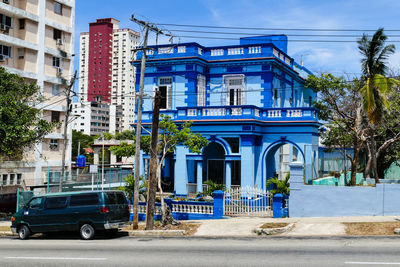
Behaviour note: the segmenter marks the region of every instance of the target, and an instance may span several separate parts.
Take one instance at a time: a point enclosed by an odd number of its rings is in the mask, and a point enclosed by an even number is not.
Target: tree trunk
[[[368,155],[368,159],[365,170],[365,176],[366,178],[370,178],[371,176],[371,170],[373,161],[372,158],[372,153],[371,144],[369,143],[367,143]]]
[[[163,193],[161,181],[161,172],[162,162],[160,161],[158,165],[158,172],[157,170],[158,176],[158,188],[160,193],[161,205],[161,209],[162,217],[161,221],[164,226],[166,219],[166,208],[165,206]]]
[[[160,95],[160,91],[156,91],[154,102],[153,117],[152,122],[151,141],[150,156],[150,160],[149,164],[150,166],[148,186],[147,204],[146,217],[146,225],[145,230],[153,230],[154,226],[155,199],[157,187],[157,170],[158,162],[157,158],[158,152],[158,129],[159,121]]]
[[[377,184],[380,183],[377,171],[377,157],[376,152],[377,154],[376,146],[376,142],[374,138],[372,138],[371,143],[371,148],[372,166],[374,174],[375,183]]]

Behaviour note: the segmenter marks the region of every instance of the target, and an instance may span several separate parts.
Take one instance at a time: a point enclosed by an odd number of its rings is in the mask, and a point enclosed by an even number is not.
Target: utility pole
[[[67,143],[68,140],[67,135],[68,123],[69,117],[71,110],[71,104],[72,100],[71,97],[71,93],[73,90],[73,86],[76,79],[77,73],[76,69],[74,75],[71,81],[69,87],[68,85],[67,95],[67,99],[66,112],[64,126],[63,141],[62,160],[61,167],[62,167],[60,180],[59,183],[59,192],[62,192],[63,183],[63,179],[65,175],[65,158]]]
[[[140,25],[145,27],[145,30],[143,44],[143,48],[138,50],[142,50],[141,68],[138,100],[137,113],[136,138],[135,154],[134,175],[135,180],[134,189],[134,207],[133,226],[132,224],[133,229],[138,229],[138,213],[139,191],[140,167],[140,145],[142,117],[143,92],[144,88],[144,79],[145,73],[146,55],[148,39],[148,34],[150,30],[159,34],[164,34],[161,30],[147,22],[136,19],[132,14],[131,20],[136,23]]]
[[[146,230],[153,230],[154,226],[154,222],[153,218],[155,206],[155,200],[157,185],[157,166],[158,158],[157,160],[158,152],[158,138],[159,118],[159,114],[161,99],[161,94],[158,89],[155,94],[154,103],[152,123],[151,138],[150,152],[149,171],[149,175],[147,195],[148,201],[147,199],[146,220]]]

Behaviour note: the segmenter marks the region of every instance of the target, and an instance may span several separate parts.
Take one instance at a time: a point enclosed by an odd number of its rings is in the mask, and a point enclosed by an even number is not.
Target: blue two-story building
[[[254,186],[265,189],[267,179],[276,176],[283,178],[281,169],[291,161],[303,161],[306,166],[306,176],[312,172],[312,159],[317,157],[318,149],[318,124],[317,110],[311,106],[316,94],[312,89],[304,87],[304,81],[310,72],[287,55],[287,37],[282,35],[241,38],[238,45],[211,47],[205,47],[195,43],[187,43],[150,46],[146,67],[144,85],[144,93],[152,97],[157,88],[162,93],[161,114],[168,115],[178,124],[188,120],[193,122],[192,131],[200,133],[211,142],[200,154],[195,154],[182,146],[177,147],[174,154],[166,159],[163,169],[163,180],[173,188],[177,194],[185,195],[194,192],[201,192],[204,181],[210,180],[225,184],[227,188],[234,186]],[[143,105],[143,123],[145,127],[151,127],[153,100],[147,97]],[[137,71],[136,90],[139,91],[140,64],[141,53],[134,63]],[[148,161],[148,155],[142,155],[141,173],[146,172]]]

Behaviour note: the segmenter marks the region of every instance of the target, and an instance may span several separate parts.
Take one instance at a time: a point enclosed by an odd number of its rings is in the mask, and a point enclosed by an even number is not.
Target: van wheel
[[[30,235],[31,234],[29,228],[25,225],[21,225],[18,230],[18,235],[21,240],[23,240],[27,239]]]
[[[81,238],[85,240],[89,240],[93,239],[95,234],[95,230],[92,225],[88,224],[83,224],[80,228],[80,234]]]

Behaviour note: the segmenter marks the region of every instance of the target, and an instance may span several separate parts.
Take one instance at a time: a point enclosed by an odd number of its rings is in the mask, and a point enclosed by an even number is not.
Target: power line
[[[269,33],[258,33],[238,32],[225,32],[217,31],[219,32],[211,31],[204,31],[190,30],[170,29],[171,32],[176,32],[197,33],[215,34],[230,35],[234,35],[250,36],[252,35],[261,36],[272,35]],[[362,35],[357,35],[351,34],[353,35],[343,34],[332,34],[334,35],[328,34],[284,34],[288,36],[305,37],[356,37],[362,37]],[[389,37],[400,37],[400,35],[386,35]]]
[[[302,39],[304,40],[298,39],[300,40],[272,40],[275,42],[304,42],[309,43],[313,42],[322,43],[354,43],[358,41],[356,40],[310,40]],[[178,37],[183,38],[202,39],[210,39],[229,40],[240,40],[240,37],[235,38],[231,37],[225,37],[205,36],[196,36],[182,35],[178,35],[174,37]],[[261,39],[253,38],[248,38],[247,36],[246,40],[251,40],[258,41]],[[389,42],[400,42],[400,40],[392,40]]]
[[[183,24],[163,23],[157,23],[158,25],[169,26],[183,27],[204,28],[227,29],[253,30],[259,30],[282,31],[321,31],[344,32],[376,32],[376,29],[337,29],[329,28],[325,29],[321,28],[277,28],[249,27],[244,27],[226,26],[204,25]],[[400,32],[400,29],[389,29],[387,30],[385,29],[386,32]]]

